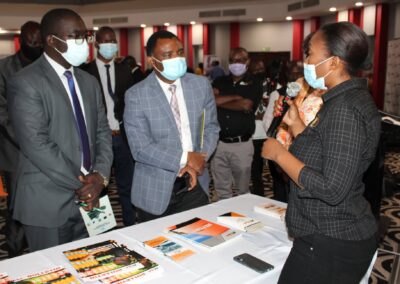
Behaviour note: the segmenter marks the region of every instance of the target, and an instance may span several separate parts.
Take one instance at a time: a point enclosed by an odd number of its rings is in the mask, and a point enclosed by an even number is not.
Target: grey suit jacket
[[[21,149],[17,175],[18,179],[14,201],[14,218],[27,225],[55,228],[65,223],[74,205],[74,190],[82,186],[78,179],[81,165],[81,145],[73,111],[68,95],[60,79],[45,57],[43,56],[13,76],[9,84],[8,93],[8,102],[11,122]],[[111,132],[109,128],[104,108],[99,84],[94,77],[75,67],[74,73],[82,95],[91,154],[93,168],[108,176],[110,172],[112,159]]]
[[[9,172],[13,172],[16,170],[18,158],[18,150],[15,139],[14,132],[11,126],[7,106],[7,83],[11,76],[23,68],[20,60],[17,54],[13,55],[0,60],[0,170],[4,170]]]
[[[136,162],[132,188],[132,201],[135,206],[153,214],[160,215],[166,210],[170,200],[173,184],[180,168],[180,160],[183,152],[179,134],[170,106],[154,72],[144,80],[130,88],[125,95],[125,104],[124,123],[131,151]],[[195,151],[200,151],[200,139],[201,119],[204,108],[206,112],[203,152],[207,152],[207,159],[211,156],[215,149],[218,141],[219,127],[216,114],[216,105],[210,84],[206,78],[191,74],[185,74],[181,79],[181,83],[189,117],[192,140]],[[209,171],[205,170],[198,180],[204,190],[208,193],[209,179]]]

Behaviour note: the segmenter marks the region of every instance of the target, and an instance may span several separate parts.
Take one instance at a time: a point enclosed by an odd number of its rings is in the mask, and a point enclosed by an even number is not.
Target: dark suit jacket
[[[78,179],[81,166],[81,143],[76,124],[73,109],[67,92],[59,76],[43,55],[38,60],[23,69],[12,77],[8,85],[8,104],[11,122],[21,149],[20,153],[17,174],[18,181],[14,201],[14,218],[27,225],[51,228],[59,227],[67,221],[73,206],[77,206],[74,202],[76,189],[83,186]],[[112,161],[111,132],[109,128],[102,100],[100,86],[94,77],[78,68],[74,68],[74,75],[82,95],[93,170],[96,170],[109,177]]]
[[[18,149],[17,144],[15,140],[15,135],[10,123],[7,105],[7,85],[8,81],[13,74],[17,72],[23,68],[22,64],[17,54],[13,55],[0,60],[0,170],[6,170],[4,171],[14,172],[16,168],[18,159]]]
[[[119,122],[123,122],[123,114],[125,106],[124,97],[126,91],[135,83],[134,79],[131,74],[128,66],[124,64],[120,63],[114,62],[115,66],[115,97],[114,116]],[[96,61],[94,60],[87,64],[82,66],[82,69],[94,76],[98,81],[102,88],[102,85],[99,72],[97,66]],[[103,96],[103,102],[105,106],[104,91],[101,87]]]

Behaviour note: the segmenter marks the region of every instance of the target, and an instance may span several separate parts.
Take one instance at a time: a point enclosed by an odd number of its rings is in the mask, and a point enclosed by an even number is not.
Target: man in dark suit
[[[134,83],[133,77],[132,77],[128,66],[122,63],[115,62],[114,58],[118,50],[116,35],[111,27],[101,27],[96,33],[96,39],[95,46],[97,50],[97,58],[82,68],[94,76],[98,81],[102,87],[103,101],[106,108],[108,121],[110,127],[112,131],[112,145],[114,156],[114,170],[122,211],[123,222],[126,227],[135,224],[135,218],[136,212],[134,207],[131,203],[131,190],[134,167],[134,162],[127,141],[122,122],[123,118],[124,105],[124,97],[126,90],[130,88]]]
[[[35,251],[86,237],[87,231],[75,200],[87,202],[86,211],[98,205],[100,193],[107,183],[112,161],[111,135],[102,101],[100,86],[94,77],[79,69],[72,67],[81,65],[89,54],[87,30],[80,16],[71,10],[65,9],[54,9],[45,14],[41,22],[41,34],[45,53],[36,61],[13,76],[10,81],[7,92],[11,123],[21,150],[17,172],[18,181],[14,198],[14,218],[22,223],[30,250]]]
[[[12,185],[16,182],[15,175],[17,167],[19,147],[15,139],[15,135],[10,123],[8,111],[6,94],[8,81],[11,76],[40,57],[42,50],[42,43],[40,33],[40,25],[36,22],[30,21],[21,26],[20,43],[20,50],[13,55],[0,60],[0,170],[4,171],[5,182],[8,193],[7,201],[8,207],[6,218],[6,241],[8,248],[9,257],[13,257],[21,254],[24,248],[23,230],[21,225],[12,218],[12,209],[10,205],[13,194]]]
[[[195,208],[208,203],[209,174],[205,166],[207,161],[215,150],[217,144],[219,129],[217,118],[216,107],[211,85],[205,77],[186,73],[186,63],[182,44],[176,36],[168,31],[163,30],[155,33],[150,37],[146,46],[148,63],[155,69],[148,77],[128,90],[126,94],[126,107],[124,115],[124,121],[131,150],[136,161],[132,192],[132,203],[139,208],[138,212],[140,221],[145,221]],[[190,174],[190,181],[181,178],[184,173]]]

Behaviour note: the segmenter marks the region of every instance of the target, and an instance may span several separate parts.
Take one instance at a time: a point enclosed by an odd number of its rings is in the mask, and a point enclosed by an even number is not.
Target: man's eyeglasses
[[[86,39],[87,44],[88,43],[93,43],[94,41],[94,36],[92,35],[83,35],[85,36],[80,36],[76,37],[72,36],[67,36],[67,40],[74,39],[76,44],[78,45],[82,45]],[[64,42],[66,42],[66,41],[54,35],[53,36],[60,40]]]

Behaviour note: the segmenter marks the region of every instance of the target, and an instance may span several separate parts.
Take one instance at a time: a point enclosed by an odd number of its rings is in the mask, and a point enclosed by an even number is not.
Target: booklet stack
[[[253,218],[247,217],[238,213],[234,212],[229,212],[218,216],[217,221],[226,225],[242,231],[248,232],[252,232],[256,231],[260,229],[264,226],[261,222]]]
[[[41,283],[45,284],[49,283],[60,284],[75,284],[80,282],[64,268],[60,266],[58,266],[51,269],[32,274],[17,279],[9,281],[8,283],[17,284],[21,284],[32,283],[39,284]],[[6,283],[8,282],[0,282],[2,283]]]
[[[145,246],[152,248],[157,250],[158,252],[174,261],[180,261],[189,256],[193,255],[195,252],[189,249],[185,248],[179,244],[163,236],[159,236],[155,238],[144,242]]]
[[[255,212],[270,216],[279,218],[283,221],[284,221],[286,212],[286,208],[282,207],[272,203],[265,203],[263,204],[254,206],[254,210]]]
[[[122,283],[139,281],[157,276],[161,271],[160,267],[156,263],[136,252],[112,240],[108,240],[103,242],[63,252],[74,268],[78,273],[79,277],[85,282],[99,280],[103,283],[107,284],[114,283]]]
[[[185,222],[171,226],[165,229],[166,232],[178,237],[184,240],[189,241],[193,244],[198,245],[203,248],[212,249],[221,245],[241,235],[236,231],[224,226],[205,220],[198,218],[194,218]]]

